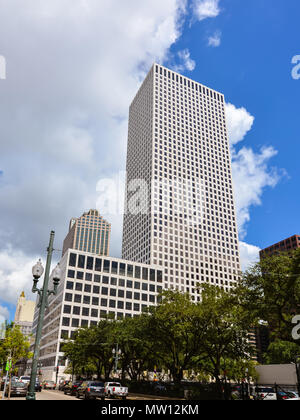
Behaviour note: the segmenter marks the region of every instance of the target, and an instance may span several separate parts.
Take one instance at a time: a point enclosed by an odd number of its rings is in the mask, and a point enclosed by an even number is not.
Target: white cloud
[[[232,146],[243,140],[246,135],[251,129],[253,125],[254,121],[254,117],[243,107],[237,109],[233,104],[227,103],[225,107],[227,126],[230,143]]]
[[[177,53],[181,63],[175,66],[173,66],[174,71],[181,72],[186,71],[184,70],[192,71],[195,69],[196,65],[195,61],[191,59],[189,50],[187,49],[183,49],[185,50],[182,50]]]
[[[216,31],[213,35],[208,38],[208,45],[212,47],[219,47],[221,43],[221,33],[220,31]]]
[[[37,262],[37,257],[34,259],[26,255],[21,251],[14,251],[11,249],[7,249],[0,252],[0,292],[1,300],[16,305],[18,297],[23,290],[27,299],[35,300],[35,298],[31,291],[32,285],[32,266]],[[0,311],[8,320],[8,311],[5,307]]]
[[[220,13],[221,11],[219,5],[219,0],[194,0],[193,7],[194,14],[197,20],[201,21],[206,19],[209,18],[213,18],[217,17]]]
[[[248,244],[244,242],[240,241],[239,245],[240,253],[240,258],[242,270],[244,271],[249,268],[253,264],[259,261],[259,254],[260,248],[256,246]]]
[[[244,107],[238,108],[229,103],[225,105],[228,134],[231,148],[232,166],[233,182],[239,234],[241,239],[245,238],[247,231],[247,224],[250,220],[250,213],[252,206],[256,206],[261,205],[263,192],[268,187],[275,187],[284,173],[276,168],[269,167],[269,162],[278,153],[272,146],[266,147],[262,147],[259,152],[255,152],[251,147],[243,147],[238,151],[236,145],[245,139],[246,135],[252,128],[255,119]]]

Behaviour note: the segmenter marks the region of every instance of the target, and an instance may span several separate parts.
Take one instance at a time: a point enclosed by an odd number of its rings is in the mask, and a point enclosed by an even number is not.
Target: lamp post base
[[[28,392],[26,396],[26,400],[36,400],[36,397],[35,392]]]

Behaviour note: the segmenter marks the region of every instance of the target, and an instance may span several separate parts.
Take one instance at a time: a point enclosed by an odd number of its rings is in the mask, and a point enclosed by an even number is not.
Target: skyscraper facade
[[[20,327],[20,329],[24,336],[28,336],[31,334],[35,308],[35,302],[26,299],[24,291],[23,291],[20,296],[17,303],[15,315],[14,319],[14,323]]]
[[[179,290],[189,292],[194,300],[200,300],[199,292],[196,287],[200,282],[218,285],[226,290],[235,285],[238,278],[240,267],[237,227],[233,194],[230,154],[226,124],[224,95],[158,64],[154,64],[140,88],[130,107],[128,136],[127,171],[123,233],[122,255],[124,259],[162,266],[164,270],[165,288],[175,288]]]
[[[69,225],[69,231],[64,241],[62,254],[63,256],[68,249],[74,249],[101,255],[109,255],[109,249],[111,226],[100,214],[98,210],[92,210],[84,213],[80,218],[72,218]]]

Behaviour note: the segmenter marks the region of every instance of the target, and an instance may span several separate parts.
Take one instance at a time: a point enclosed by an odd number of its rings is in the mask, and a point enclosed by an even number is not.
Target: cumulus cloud
[[[221,11],[219,5],[219,0],[194,0],[193,4],[193,8],[194,14],[197,20],[200,21],[204,20],[208,18],[213,18],[217,17],[220,13]]]
[[[190,51],[187,49],[185,49],[180,51],[177,54],[180,60],[180,64],[178,64],[174,66],[172,66],[173,70],[179,72],[183,72],[186,70],[190,71],[190,72],[194,70],[196,66],[196,62],[190,58]]]
[[[219,47],[221,44],[221,35],[222,35],[220,31],[216,31],[213,35],[208,38],[208,46],[215,47]]]
[[[243,140],[246,135],[251,129],[253,125],[254,121],[254,117],[243,107],[237,109],[233,104],[227,103],[225,107],[227,126],[230,143],[232,146]]]
[[[240,241],[239,245],[241,266],[243,271],[244,271],[252,266],[251,265],[259,261],[259,254],[260,248],[256,246]]]

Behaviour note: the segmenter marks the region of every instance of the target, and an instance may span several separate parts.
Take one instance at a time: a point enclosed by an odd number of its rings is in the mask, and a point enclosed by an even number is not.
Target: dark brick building
[[[260,251],[260,258],[267,256],[273,255],[277,253],[294,250],[298,248],[300,248],[300,235],[295,235],[291,237],[283,240]]]

